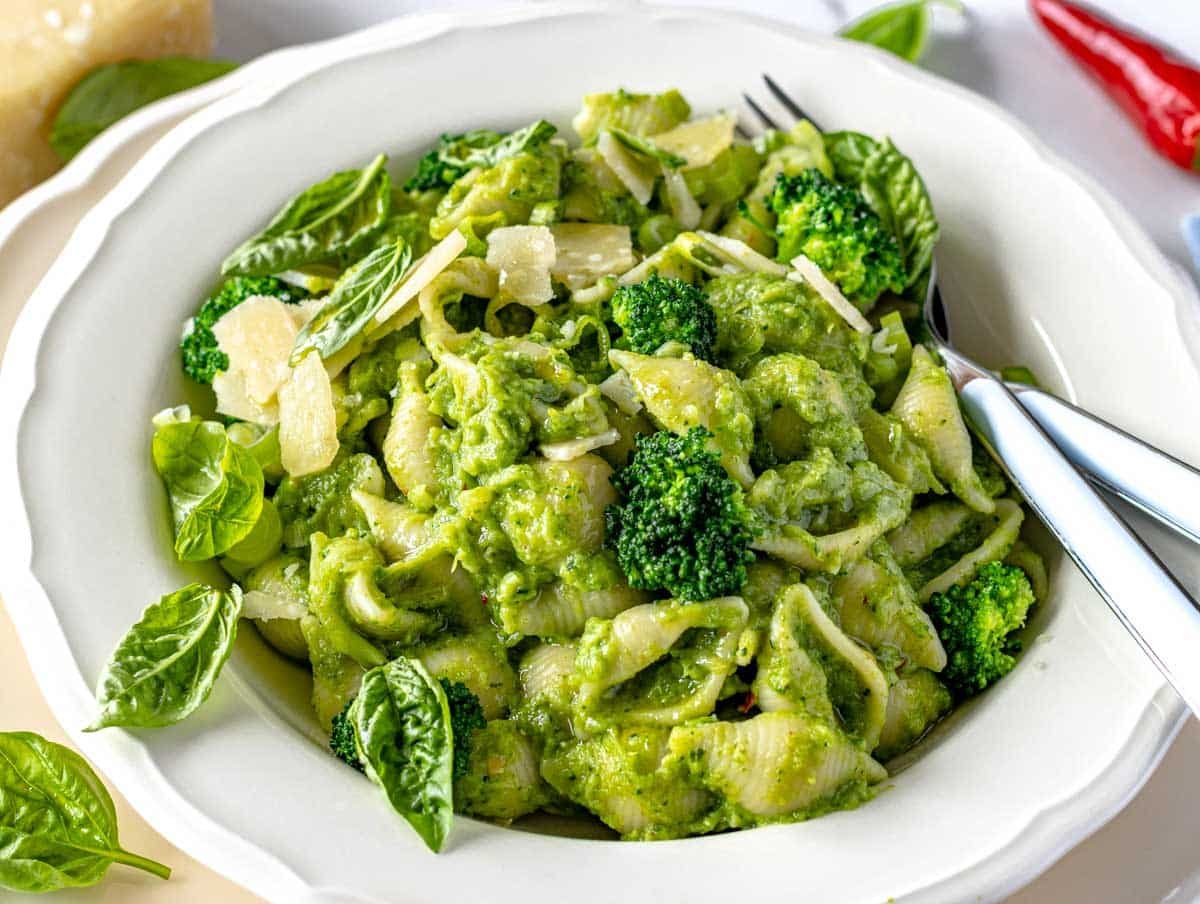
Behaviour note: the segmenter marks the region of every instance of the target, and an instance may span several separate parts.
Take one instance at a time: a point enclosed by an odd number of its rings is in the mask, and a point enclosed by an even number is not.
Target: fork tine
[[[747,104],[767,128],[778,130],[779,126],[771,118],[748,94],[743,93],[743,98]]]
[[[811,118],[770,76],[764,73],[762,77],[769,91],[780,103],[783,107],[797,119],[808,119],[819,131],[819,127]]]
[[[748,140],[752,137],[749,131],[740,124],[740,122],[735,122],[735,132],[739,138]]]

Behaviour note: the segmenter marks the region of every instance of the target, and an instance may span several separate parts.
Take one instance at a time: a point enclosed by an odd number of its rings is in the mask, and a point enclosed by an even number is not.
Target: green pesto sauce
[[[488,130],[446,139],[470,158],[427,156],[424,182],[393,181],[376,203],[328,225],[361,231],[362,251],[403,238],[417,259],[457,230],[466,250],[392,320],[354,328],[329,376],[340,451],[327,469],[299,477],[284,476],[274,411],[259,424],[230,425],[228,437],[251,451],[265,478],[263,517],[223,563],[259,605],[285,607],[289,617],[263,621],[267,641],[312,667],[313,706],[324,728],[355,697],[365,672],[399,656],[419,660],[432,676],[463,684],[478,698],[488,725],[473,732],[467,771],[452,786],[455,810],[506,823],[538,810],[591,813],[627,839],[658,839],[804,819],[867,801],[885,776],[877,761],[906,751],[948,710],[949,694],[933,670],[944,653],[915,591],[981,543],[991,521],[977,516],[924,560],[900,571],[889,544],[912,516],[913,498],[974,489],[994,498],[1007,490],[1002,474],[977,454],[970,473],[937,458],[956,419],[948,378],[891,312],[860,334],[805,281],[785,278],[742,248],[717,245],[693,230],[717,234],[775,258],[778,213],[764,203],[778,180],[816,170],[852,194],[850,149],[804,123],[754,142],[722,138],[722,120],[700,126],[719,147],[663,134],[687,122],[692,111],[677,91],[643,95],[623,90],[588,96],[571,132],[519,146]],[[733,529],[723,538],[751,563],[734,599],[679,602],[630,582],[618,563],[605,514],[619,498],[611,479],[644,433],[695,428],[732,481],[730,524],[747,514],[750,554]],[[711,359],[676,341],[629,353],[630,322],[614,323],[612,300],[625,275],[640,268],[693,285],[713,309],[717,333]],[[533,304],[489,255],[489,236],[503,227],[557,228],[549,292]],[[804,583],[818,602],[786,622],[785,589]],[[330,279],[360,257],[341,252],[309,262]],[[701,496],[686,476],[666,479],[671,499]],[[779,210],[785,228],[800,230],[811,209]],[[840,270],[832,276],[853,296],[866,274]],[[816,234],[809,256],[848,258]],[[882,718],[882,673],[890,694],[878,747],[866,749]],[[648,201],[635,199],[630,174],[649,174]],[[594,255],[575,229],[602,224]],[[678,173],[700,212],[698,227],[679,192]],[[702,159],[685,166],[662,151],[668,146]]]

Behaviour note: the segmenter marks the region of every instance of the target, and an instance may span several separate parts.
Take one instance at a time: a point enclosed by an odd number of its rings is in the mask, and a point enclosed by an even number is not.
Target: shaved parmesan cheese
[[[788,274],[788,278],[794,281],[808,283],[855,331],[867,335],[873,331],[871,325],[857,308],[847,300],[835,284],[830,281],[812,260],[803,255],[797,255],[791,262],[796,271]]]
[[[222,316],[212,327],[219,349],[230,359],[226,372],[232,375],[240,374],[247,397],[256,404],[265,405],[273,399],[279,386],[288,375],[288,359],[297,334],[297,328],[286,304],[276,298],[253,295]]]
[[[582,437],[550,444],[544,444],[539,447],[542,456],[551,461],[570,461],[578,458],[596,449],[613,444],[619,440],[621,436],[619,430],[612,429],[603,433],[586,437]]]
[[[283,597],[257,589],[243,593],[241,616],[247,618],[264,621],[279,619],[295,620],[307,615],[307,609],[302,600]]]
[[[322,470],[332,463],[338,450],[336,415],[330,381],[319,355],[310,352],[292,370],[289,378],[278,390],[279,428],[279,440],[282,466],[290,476],[301,476]]]
[[[707,166],[713,162],[719,154],[732,145],[734,137],[735,123],[733,116],[723,113],[712,117],[683,123],[668,131],[656,134],[653,140],[657,147],[683,158],[686,162],[684,170]]]
[[[356,359],[362,351],[365,341],[363,335],[359,334],[353,338],[350,342],[327,359],[323,359],[323,364],[330,380],[334,379]]]
[[[544,304],[554,297],[550,274],[556,260],[555,238],[550,229],[544,226],[522,226],[494,228],[487,236],[486,263],[498,272],[498,286],[500,295],[529,306]]]
[[[325,303],[325,298],[310,298],[298,303],[286,306],[295,323],[298,331],[304,327],[318,313]]]
[[[596,146],[596,150],[608,166],[636,200],[643,205],[648,204],[653,195],[654,185],[660,169],[657,164],[651,164],[641,161],[609,132],[605,130],[600,133]]]
[[[631,378],[624,370],[618,370],[599,384],[598,388],[601,394],[612,401],[622,412],[630,416],[636,415],[643,407]]]
[[[723,257],[745,270],[782,276],[788,272],[785,266],[763,255],[738,239],[705,231],[695,233],[720,252]]]
[[[239,372],[220,371],[213,376],[212,388],[216,397],[216,411],[220,414],[259,425],[269,426],[279,423],[278,401],[273,400],[262,405],[249,398],[243,375]]]
[[[374,342],[393,332],[404,328],[422,314],[419,305],[410,304],[405,306],[383,324],[369,323],[366,334],[370,341]]]
[[[663,173],[667,196],[669,201],[676,221],[686,229],[694,229],[699,225],[702,214],[702,210],[690,192],[683,176],[678,170],[663,169]]]
[[[550,273],[574,292],[591,285],[604,276],[624,273],[634,266],[635,260],[629,227],[609,224],[564,223],[551,226],[557,254]]]
[[[413,266],[408,275],[375,315],[376,323],[383,324],[407,303],[414,298],[465,250],[468,241],[461,232],[454,230],[436,245]]]

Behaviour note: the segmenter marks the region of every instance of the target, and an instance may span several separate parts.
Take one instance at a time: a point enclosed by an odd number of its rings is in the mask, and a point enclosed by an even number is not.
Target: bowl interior
[[[171,152],[142,166],[162,166],[145,192],[132,193],[47,326],[37,357],[37,385],[19,436],[20,479],[33,531],[33,570],[49,596],[83,677],[92,684],[115,640],[149,602],[200,574],[174,563],[164,494],[149,460],[150,415],[186,400],[206,411],[210,403],[180,376],[176,349],[181,325],[214,284],[222,257],[292,194],[334,170],[357,166],[382,149],[400,177],[439,134],[475,127],[513,128],[543,116],[566,130],[582,94],[622,86],[647,90],[679,86],[698,112],[735,107],[741,89],[757,90],[764,66],[826,126],[891,136],[927,180],[944,231],[937,257],[957,344],[989,365],[1026,364],[1050,387],[1185,457],[1199,460],[1198,441],[1171,431],[1166,413],[1200,388],[1173,329],[1170,298],[1146,274],[1093,197],[1052,166],[1007,123],[977,101],[842,42],[799,37],[783,27],[712,14],[644,9],[619,13],[499,14],[413,40],[398,26],[380,31],[278,91],[260,90],[207,110]],[[881,798],[863,808],[802,825],[649,846],[604,846],[560,840],[521,898],[554,901],[556,882],[571,881],[581,900],[606,900],[604,888],[576,882],[603,869],[649,870],[657,857],[670,859],[679,884],[650,887],[736,893],[745,870],[801,867],[817,899],[875,900],[942,881],[1011,843],[1045,807],[1082,792],[1139,732],[1163,732],[1169,712],[1147,727],[1146,710],[1162,683],[1082,579],[1035,526],[1033,540],[1050,561],[1053,597],[1033,619],[1038,638],[1010,678],[939,726]],[[187,802],[313,883],[388,898],[399,857],[416,900],[433,899],[443,875],[363,781],[328,756],[309,707],[307,672],[272,652],[253,630],[242,631],[233,663],[210,702],[195,718],[166,732],[136,735],[151,764]],[[465,821],[453,846],[473,859],[467,885],[486,894],[507,877],[508,864],[535,852],[528,835]],[[898,855],[868,877],[848,865],[886,846]],[[738,857],[736,875],[712,876],[711,855]],[[1129,299],[1139,299],[1146,316],[1129,321]],[[538,824],[537,829],[575,835],[572,826]],[[988,780],[960,768],[978,761]],[[620,70],[612,66],[612,47],[622,46]],[[1086,713],[1105,700],[1103,719]]]

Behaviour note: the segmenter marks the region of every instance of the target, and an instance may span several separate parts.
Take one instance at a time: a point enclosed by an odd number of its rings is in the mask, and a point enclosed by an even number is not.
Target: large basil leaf
[[[357,336],[391,295],[408,270],[412,257],[411,249],[402,238],[393,243],[377,248],[341,276],[322,307],[300,332],[295,341],[290,361],[294,365],[309,351],[315,350],[324,358],[328,358]]]
[[[907,276],[906,286],[913,286],[929,270],[940,231],[931,200],[921,178],[912,162],[895,148],[888,138],[864,161],[860,191],[898,241],[904,257]]]
[[[916,62],[924,51],[930,22],[930,8],[935,0],[912,0],[887,6],[869,13],[845,26],[840,32],[841,36],[882,48],[910,62]],[[936,0],[942,4],[961,12],[963,6],[956,0]]]
[[[139,727],[159,727],[174,724],[194,712],[208,697],[218,675],[232,649],[242,605],[242,593],[235,584],[228,593],[196,582],[165,596],[146,609],[139,621],[130,628],[110,657],[98,682],[96,695],[101,712],[86,732],[112,726]]]
[[[492,167],[503,160],[539,146],[555,134],[556,128],[547,121],[539,120],[530,125],[507,135],[490,130],[476,130],[456,135],[443,135],[436,146],[420,159],[415,174],[404,184],[405,191],[426,191],[446,188],[471,169]]]
[[[549,140],[557,131],[555,126],[544,120],[538,120],[530,125],[499,138],[494,144],[474,146],[464,145],[462,154],[445,153],[441,155],[442,162],[460,167],[465,170],[477,167],[489,168],[508,158],[539,146]]]
[[[878,143],[872,138],[860,133],[849,131],[827,133],[823,135],[825,152],[833,166],[836,179],[841,182],[856,185],[861,182],[865,160],[878,149]]]
[[[113,862],[130,865],[166,879],[172,873],[168,867],[124,850],[119,844],[116,812],[110,795],[89,764],[73,751],[30,732],[0,732],[0,887],[27,892],[43,892],[98,883]]]
[[[154,463],[167,488],[176,532],[175,551],[182,561],[199,561],[221,555],[251,533],[262,511],[264,484],[262,468],[252,452],[229,440],[223,426],[210,420],[165,424],[155,432],[152,445]]]
[[[150,60],[134,60],[102,65],[91,70],[73,88],[56,114],[49,139],[52,148],[65,163],[102,131],[126,115],[152,102],[224,75],[236,67],[237,63],[181,57],[169,57]]]
[[[391,202],[390,178],[385,167],[386,157],[380,154],[365,169],[340,172],[311,187],[290,201],[261,232],[241,245],[221,264],[224,275],[264,276],[279,273],[309,264],[331,261],[343,263],[363,253],[382,229],[389,215]]]
[[[452,790],[453,734],[447,698],[442,688],[418,661],[400,657],[367,672],[348,716],[354,731],[358,752],[368,776],[382,788],[393,808],[405,818],[434,852],[441,848],[453,822]]]

